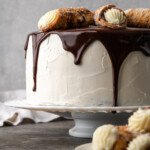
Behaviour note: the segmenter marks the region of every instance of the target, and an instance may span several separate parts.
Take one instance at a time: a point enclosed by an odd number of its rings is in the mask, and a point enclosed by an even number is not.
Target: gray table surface
[[[57,120],[49,123],[31,124],[25,124],[14,127],[15,126],[9,126],[1,127],[0,130],[0,150],[74,150],[75,147],[82,144],[91,142],[91,139],[87,139],[77,138],[69,136],[68,131],[72,126],[73,128],[74,122],[71,120],[59,119]]]

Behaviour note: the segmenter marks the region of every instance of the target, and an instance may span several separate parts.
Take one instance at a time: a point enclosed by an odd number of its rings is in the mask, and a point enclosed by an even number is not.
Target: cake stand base
[[[70,114],[72,114],[72,118],[73,118],[75,122],[75,126],[69,130],[69,133],[71,136],[83,138],[92,138],[93,134],[93,133],[97,127],[98,127],[105,124],[122,125],[123,125],[127,124],[128,118],[131,114],[131,113],[124,112],[118,113],[106,113],[102,112],[96,113],[90,113],[88,112],[84,113],[74,112]]]

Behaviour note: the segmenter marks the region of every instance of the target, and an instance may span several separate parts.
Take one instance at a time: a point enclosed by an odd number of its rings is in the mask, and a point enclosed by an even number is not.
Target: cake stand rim
[[[57,112],[79,112],[84,113],[91,112],[95,113],[99,112],[103,112],[108,113],[114,111],[118,113],[123,112],[128,112],[130,113],[135,111],[139,109],[140,108],[145,108],[149,107],[148,105],[142,106],[119,106],[115,107],[111,106],[99,106],[101,107],[95,106],[90,106],[86,107],[88,106],[83,107],[73,106],[51,105],[31,105],[27,103],[26,99],[18,99],[16,100],[8,100],[10,101],[3,103],[6,105],[12,107],[24,109],[40,111]]]

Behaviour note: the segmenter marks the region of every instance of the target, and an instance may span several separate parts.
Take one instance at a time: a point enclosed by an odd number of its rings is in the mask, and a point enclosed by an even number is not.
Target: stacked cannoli
[[[124,11],[118,8],[114,5],[106,5],[94,11],[94,18],[95,24],[99,26],[103,26],[108,27],[114,29],[118,29],[125,28],[127,26],[132,27],[136,27],[149,28],[150,26],[150,9],[137,8],[133,9],[129,9],[124,12]]]
[[[94,11],[93,13],[89,10],[85,8],[80,7],[76,8],[63,8],[49,11],[44,15],[41,17],[38,23],[38,27],[40,30],[45,32],[46,31],[58,29],[65,29],[70,28],[85,27],[91,25],[95,25],[99,26],[108,27],[114,29],[126,28],[127,21],[125,13],[120,9],[113,5],[106,5]]]
[[[121,29],[126,27],[127,26],[149,28],[150,26],[150,9],[145,9],[139,8],[133,9],[129,9],[124,12],[124,11],[114,5],[106,5],[96,10],[92,13],[91,11],[87,9],[82,7],[74,8],[64,8],[52,10],[48,12],[40,18],[39,22],[38,23],[38,27],[41,31],[45,32],[46,31],[58,29],[64,29],[81,27],[85,27],[90,25],[94,25],[102,27],[107,27],[113,29]]]
[[[124,126],[116,126],[108,124],[109,125],[104,125],[96,129],[96,130],[93,135],[93,137],[92,146],[93,150],[149,150],[150,148],[150,109],[140,109],[132,115],[129,119],[128,121],[128,125]]]

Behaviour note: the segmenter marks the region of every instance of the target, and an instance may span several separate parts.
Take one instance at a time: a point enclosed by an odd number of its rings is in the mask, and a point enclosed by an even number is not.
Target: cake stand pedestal
[[[15,101],[10,101],[6,103],[4,103],[8,106],[25,109],[31,110],[44,111],[53,113],[71,119],[71,117],[74,121],[75,122],[75,126],[69,130],[69,133],[71,136],[83,138],[92,138],[93,133],[98,126],[105,124],[109,124],[120,125],[127,124],[128,117],[132,114],[131,113],[139,108],[139,106],[129,107],[83,107],[63,106],[36,106],[27,104],[26,100],[13,100]],[[140,106],[140,108],[145,108],[148,106]],[[115,113],[112,113],[112,111],[115,111]]]
[[[74,119],[75,125],[72,129],[69,130],[69,133],[71,136],[85,138],[91,138],[96,128],[102,125],[107,124],[120,125],[127,124],[128,117],[132,114],[131,113],[123,112],[113,114],[112,112],[108,113],[102,112],[92,113],[88,112],[86,113],[74,112],[70,114],[72,114],[72,118]]]

